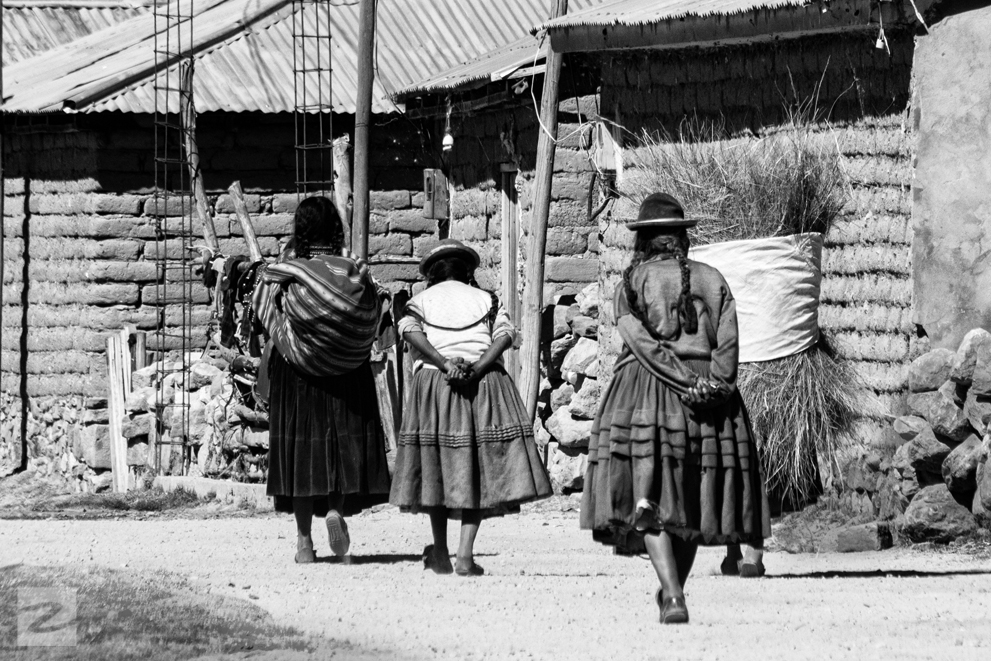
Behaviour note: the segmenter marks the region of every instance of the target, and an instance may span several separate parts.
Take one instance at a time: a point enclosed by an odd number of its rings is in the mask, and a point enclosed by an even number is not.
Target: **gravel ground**
[[[483,523],[475,551],[487,574],[475,580],[423,572],[419,555],[430,534],[427,519],[388,509],[351,518],[352,562],[322,562],[304,567],[292,564],[296,538],[290,517],[272,515],[249,518],[122,518],[114,520],[0,520],[0,567],[16,564],[83,567],[93,565],[139,572],[164,570],[180,574],[203,592],[241,598],[270,612],[277,624],[294,626],[304,633],[351,643],[362,658],[551,659],[803,659],[922,658],[991,659],[991,561],[986,557],[902,549],[878,553],[800,555],[770,554],[766,561],[770,576],[757,581],[718,576],[721,549],[702,549],[686,593],[693,623],[680,627],[659,625],[652,597],[656,582],[646,559],[616,557],[578,529],[576,512],[545,507],[516,516]],[[325,535],[316,535],[318,554],[329,554]],[[249,656],[253,659],[280,659],[279,653]]]

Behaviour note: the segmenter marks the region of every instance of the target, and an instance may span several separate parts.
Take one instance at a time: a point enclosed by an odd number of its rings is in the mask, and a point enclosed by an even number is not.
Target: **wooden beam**
[[[127,440],[122,434],[122,419],[125,412],[125,402],[131,391],[131,362],[129,342],[133,329],[127,328],[107,337],[108,389],[109,443],[112,476],[112,491],[123,492],[128,489]]]
[[[540,130],[538,144],[532,214],[527,245],[525,271],[525,287],[522,311],[522,343],[520,359],[520,391],[531,420],[535,420],[540,378],[541,313],[543,304],[544,266],[547,233],[557,134],[557,120],[560,76],[562,59],[561,53],[549,48],[546,60],[546,73],[541,97]],[[556,0],[554,18],[567,14],[568,0]]]
[[[263,258],[257,238],[253,228],[244,198],[244,194],[239,181],[235,181],[229,186],[228,191],[231,196],[236,216],[242,230],[243,235],[247,244],[249,258],[254,262],[263,260]]]
[[[193,85],[193,66],[191,62],[181,64],[180,73],[180,119],[189,171],[194,197],[196,213],[202,226],[204,239],[208,247],[215,252],[219,252],[219,244],[212,216],[209,210],[201,168],[196,135],[196,113],[192,95]]]
[[[368,233],[370,210],[370,129],[374,74],[374,56],[376,5],[376,0],[361,0],[359,23],[357,66],[358,70],[358,83],[355,118],[355,137],[352,245],[352,251],[364,260],[368,258]]]
[[[720,46],[809,36],[856,30],[879,30],[878,11],[885,27],[918,25],[914,11],[909,3],[903,0],[877,3],[869,0],[835,0],[828,4],[814,3],[799,7],[785,7],[774,9],[758,9],[729,15],[689,16],[640,25],[595,24],[553,28],[548,31],[552,49],[560,53],[634,49],[655,49]],[[931,0],[917,0],[921,12],[926,10],[923,5],[932,5]]]

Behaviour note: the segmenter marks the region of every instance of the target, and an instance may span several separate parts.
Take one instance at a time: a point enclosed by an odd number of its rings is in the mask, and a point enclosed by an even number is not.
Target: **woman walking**
[[[686,218],[676,199],[660,193],[649,196],[641,205],[638,219],[626,226],[636,232],[633,258],[614,297],[617,327],[624,344],[593,425],[581,512],[581,528],[591,529],[595,540],[621,548],[645,546],[661,585],[656,594],[662,624],[688,622],[689,617],[683,591],[699,546],[744,543],[760,550],[770,530],[767,500],[753,435],[737,388],[738,344],[735,302],[725,280],[716,269],[687,259],[687,228],[698,222]]]
[[[295,562],[310,563],[316,559],[310,525],[314,515],[326,518],[330,549],[339,558],[349,553],[350,537],[344,516],[387,501],[390,482],[372,372],[368,361],[381,313],[379,294],[364,262],[343,255],[343,226],[333,203],[323,196],[304,199],[296,210],[291,248],[296,258],[263,269],[253,300],[253,310],[274,344],[268,364],[270,383],[270,443],[267,494],[274,497],[276,510],[294,513],[298,535]]]
[[[428,288],[410,300],[398,328],[414,355],[414,373],[401,431],[390,501],[408,512],[427,512],[430,519],[434,543],[424,548],[424,567],[440,574],[483,575],[483,568],[474,562],[473,547],[481,519],[514,511],[522,503],[550,496],[552,490],[540,459],[526,411],[513,382],[502,367],[502,353],[513,345],[516,334],[509,317],[493,295],[476,287],[473,275],[480,259],[475,251],[454,240],[443,240],[422,259],[419,270],[426,278]],[[451,564],[447,541],[447,519],[461,520],[461,533],[455,566]]]

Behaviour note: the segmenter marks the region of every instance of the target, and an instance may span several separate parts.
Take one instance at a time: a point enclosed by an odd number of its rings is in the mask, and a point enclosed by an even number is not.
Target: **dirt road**
[[[0,521],[0,567],[13,564],[124,567],[131,571],[168,570],[187,577],[204,591],[237,597],[270,611],[278,623],[295,626],[307,633],[348,641],[374,658],[539,659],[873,659],[991,659],[991,560],[955,554],[898,550],[867,554],[773,555],[768,558],[769,577],[759,580],[718,577],[719,549],[702,550],[687,591],[692,624],[680,627],[658,625],[652,599],[655,582],[645,559],[616,557],[578,530],[575,512],[532,512],[483,524],[476,549],[487,576],[473,580],[424,572],[418,558],[430,532],[426,519],[385,510],[351,519],[353,562],[297,566],[291,562],[296,538],[290,518],[271,516],[242,519],[173,519],[73,521]],[[326,536],[318,536],[317,551],[328,554]]]

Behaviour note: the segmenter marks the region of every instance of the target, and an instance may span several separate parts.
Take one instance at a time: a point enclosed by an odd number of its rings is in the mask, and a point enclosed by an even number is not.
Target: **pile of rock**
[[[132,374],[132,391],[125,403],[126,414],[122,422],[122,435],[128,440],[128,461],[130,465],[155,466],[155,451],[159,454],[158,463],[163,473],[229,478],[241,481],[264,481],[268,462],[268,419],[266,413],[244,405],[236,391],[250,392],[250,383],[230,371],[230,364],[222,359],[191,354],[182,361],[157,363],[136,371]]]
[[[592,425],[600,397],[598,343],[599,289],[594,282],[576,295],[565,293],[544,310],[544,344],[541,364],[542,376],[536,432],[539,444],[546,447],[548,466],[555,488],[561,492],[568,493],[582,489],[586,463],[585,451],[588,446]]]
[[[896,530],[911,541],[945,542],[974,533],[981,525],[991,530],[991,469],[988,465],[991,441],[988,429],[991,418],[991,333],[980,328],[967,333],[957,352],[938,348],[917,358],[910,366],[907,404],[910,414],[893,420],[892,427],[901,444],[891,460],[881,461],[876,457],[864,458],[848,472],[847,485],[869,496],[880,519],[893,520]]]

